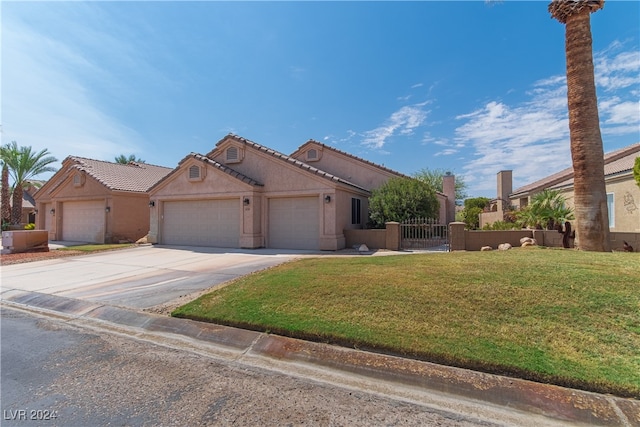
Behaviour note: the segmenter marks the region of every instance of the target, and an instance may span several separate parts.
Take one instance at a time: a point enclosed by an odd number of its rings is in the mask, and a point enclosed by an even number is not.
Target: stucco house
[[[633,175],[633,169],[636,158],[640,156],[640,142],[604,155],[604,169],[610,230],[614,232],[640,232],[640,189],[637,185]],[[493,202],[496,207],[494,212],[485,213],[481,215],[481,226],[502,219],[502,212],[511,207],[517,209],[527,206],[531,202],[531,197],[545,189],[559,190],[566,201],[567,206],[573,208],[574,201],[573,184],[573,168],[571,167],[516,189],[512,191],[512,171],[500,171],[497,176],[498,196]]]
[[[62,162],[62,166],[34,195],[36,210],[36,228],[49,230],[49,240],[60,240],[96,243],[109,243],[123,241],[135,241],[146,235],[149,229],[149,188],[173,170],[169,168],[140,163],[121,164],[84,158],[70,155]]]
[[[363,229],[368,218],[368,199],[370,191],[392,177],[404,176],[399,173],[313,141],[307,142],[289,156],[236,135],[230,134],[219,141],[213,150],[206,155],[191,153],[181,160],[178,167],[150,189],[151,219],[149,241],[162,244],[243,248],[257,248],[261,247],[290,249],[337,250],[345,247],[344,229]],[[438,192],[438,199],[446,207],[447,196]]]

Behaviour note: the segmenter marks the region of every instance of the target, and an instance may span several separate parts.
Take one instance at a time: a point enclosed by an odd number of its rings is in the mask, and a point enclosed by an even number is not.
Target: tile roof
[[[125,164],[96,160],[74,156],[68,156],[62,164],[70,163],[67,170],[79,170],[84,172],[112,190],[136,192],[145,192],[157,182],[172,171],[172,168],[158,166],[141,163],[132,162]]]
[[[369,191],[362,187],[329,173],[309,165],[308,164],[289,156],[236,135],[230,133],[218,142],[215,146],[217,147],[225,141],[231,139],[251,147],[278,159],[286,162],[301,169],[322,177],[329,180],[350,186],[369,193]],[[207,154],[207,157],[211,156],[216,150],[215,148],[211,152]]]
[[[408,176],[401,173],[383,166],[351,154],[338,149],[328,145],[324,144],[310,138],[307,142],[300,146],[298,148],[291,156],[301,151],[308,145],[312,144],[316,144],[320,146],[324,149],[327,149],[366,164],[367,164],[396,175],[400,177],[406,177]]]
[[[181,160],[176,168],[151,187],[150,190],[159,185],[171,176],[179,171],[179,167],[186,161],[191,158],[196,159],[209,165],[247,184],[254,186],[262,186],[264,185],[230,168],[229,167],[200,154],[192,152]]]
[[[604,157],[605,165],[604,170],[605,178],[611,176],[634,169],[633,168],[636,157],[640,156],[640,143],[637,143],[606,154]],[[523,196],[545,188],[562,187],[573,184],[573,168],[571,167],[529,184],[521,187],[512,192],[511,197]]]

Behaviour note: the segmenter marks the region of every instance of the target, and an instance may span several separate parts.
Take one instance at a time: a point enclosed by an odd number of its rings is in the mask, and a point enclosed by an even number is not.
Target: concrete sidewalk
[[[104,328],[120,331],[124,330],[137,337],[169,337],[195,346],[204,345],[216,353],[238,358],[255,358],[293,365],[303,365],[311,369],[330,370],[347,375],[355,375],[376,381],[393,383],[472,401],[481,406],[493,407],[495,412],[520,413],[520,418],[505,416],[505,425],[577,425],[640,426],[640,401],[615,397],[511,378],[341,347],[305,341],[240,329],[153,314],[87,301],[28,291],[10,290],[2,293],[2,303],[14,307],[67,318],[83,324],[99,324]],[[528,423],[519,424],[523,413],[532,416]]]

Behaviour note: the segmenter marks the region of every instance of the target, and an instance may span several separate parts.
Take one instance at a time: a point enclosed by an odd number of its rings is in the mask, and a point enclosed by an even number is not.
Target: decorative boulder
[[[483,246],[481,249],[481,251],[491,251],[493,250],[491,246]]]
[[[532,246],[538,245],[535,239],[528,237],[524,237],[520,239],[521,247]]]
[[[503,243],[498,246],[498,250],[500,250],[504,251],[508,250],[512,248],[512,245],[508,243]]]

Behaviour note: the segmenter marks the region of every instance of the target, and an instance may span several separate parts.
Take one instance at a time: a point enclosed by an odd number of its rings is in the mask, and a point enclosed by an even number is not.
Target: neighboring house
[[[610,231],[618,232],[640,232],[640,189],[637,185],[633,175],[633,170],[635,159],[640,156],[640,142],[606,154],[604,158],[605,168],[604,172],[608,206]],[[512,171],[502,171],[498,173],[498,198],[494,200],[495,212],[489,212],[481,215],[481,226],[495,221],[501,218],[503,210],[507,210],[511,207],[518,209],[526,206],[531,202],[531,197],[545,189],[559,190],[566,201],[568,207],[573,207],[574,200],[573,187],[573,168],[568,168],[559,172],[512,191],[511,183]],[[500,218],[495,215],[499,214]]]
[[[151,219],[149,241],[162,244],[243,248],[257,248],[261,247],[291,249],[334,250],[345,248],[345,238],[343,230],[364,228],[368,218],[368,199],[370,192],[390,178],[404,175],[310,140],[289,156],[230,133],[217,143],[214,149],[206,155],[191,153],[180,162],[177,168],[150,189]],[[438,193],[439,200],[446,200],[445,195]]]
[[[119,164],[73,156],[69,156],[62,163],[62,167],[34,195],[36,206],[36,228],[49,230],[49,240],[60,240],[99,243],[109,243],[123,241],[135,241],[147,234],[149,229],[149,200],[148,189],[173,170],[173,169],[140,163]]]
[[[22,224],[35,223],[35,201],[33,196],[40,186],[42,186],[46,181],[33,180],[29,180],[25,186],[23,192],[22,209],[22,213],[20,223]],[[12,197],[10,197],[10,205],[12,202]]]

